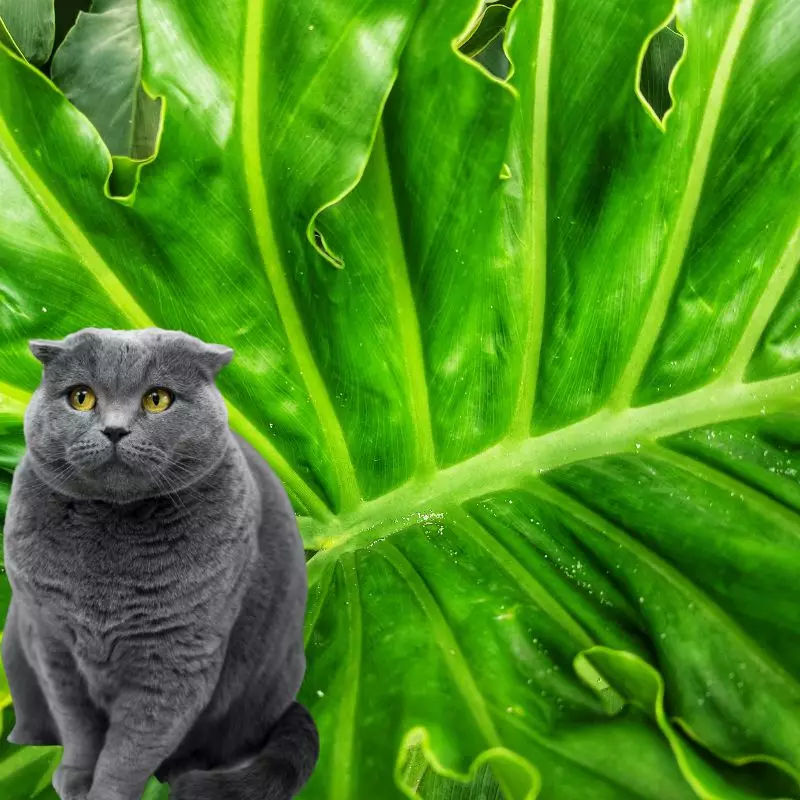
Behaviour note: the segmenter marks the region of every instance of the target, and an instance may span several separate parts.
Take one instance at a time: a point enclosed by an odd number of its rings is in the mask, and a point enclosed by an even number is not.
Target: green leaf
[[[61,757],[62,747],[23,747],[14,745],[6,741],[5,736],[14,726],[13,708],[3,705],[0,709],[0,787],[6,800],[58,800],[58,796],[51,784],[52,775]]]
[[[49,59],[53,47],[55,34],[55,23],[54,0],[0,0],[0,28],[3,32],[0,36],[0,40],[8,46],[7,35],[13,37],[13,49],[18,49],[31,63],[41,66]]]
[[[560,0],[519,0],[510,13],[504,46],[513,70],[503,83],[457,50],[481,12],[473,2],[370,0],[356,12],[341,0],[285,5],[262,0],[191,9],[176,0],[143,0],[144,84],[164,99],[165,117],[158,157],[143,170],[135,198],[124,205],[103,194],[112,163],[96,131],[48,82],[12,54],[0,50],[0,251],[2,398],[9,440],[19,442],[22,411],[41,374],[25,340],[62,335],[85,326],[178,328],[235,347],[237,357],[219,378],[233,425],[272,463],[293,497],[309,551],[308,670],[302,693],[322,731],[322,758],[302,796],[333,798],[467,797],[501,791],[510,798],[579,799],[800,798],[800,482],[800,342],[798,72],[800,8],[791,0],[696,0],[678,5],[676,24],[687,44],[672,81],[673,108],[660,122],[638,94],[644,49],[673,14],[672,2]]]
[[[115,197],[130,198],[135,190],[141,166],[153,157],[160,124],[161,101],[148,95],[141,83],[142,59],[142,41],[136,0],[94,0],[91,13],[79,12],[76,22],[54,55],[51,70],[52,80],[78,108],[86,114],[101,135],[114,159],[115,168],[109,181],[109,193]]]
[[[0,17],[0,45],[6,47],[20,57],[24,57],[22,52],[17,45],[7,27]]]

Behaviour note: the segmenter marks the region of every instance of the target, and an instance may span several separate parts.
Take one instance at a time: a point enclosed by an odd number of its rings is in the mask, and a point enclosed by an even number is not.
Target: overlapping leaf
[[[55,19],[54,0],[27,0],[23,2],[16,0],[0,0],[0,17],[3,21],[2,29],[5,35],[1,38],[5,44],[18,51],[33,64],[42,65],[49,59],[53,47],[55,35]]]
[[[475,4],[393,2],[274,4],[261,0],[191,11],[173,0],[144,0],[146,86],[166,99],[160,155],[145,171],[134,203],[127,208],[103,196],[110,160],[94,129],[48,83],[8,52],[0,50],[0,245],[4,394],[9,419],[18,418],[39,374],[25,341],[90,325],[175,327],[236,347],[237,357],[220,377],[232,421],[269,459],[292,493],[313,558],[307,633],[309,668],[303,694],[322,731],[322,757],[304,797],[365,798],[477,790],[489,764],[494,787],[517,799],[800,797],[800,657],[794,634],[800,626],[800,489],[797,478],[800,402],[800,289],[796,201],[800,189],[798,10],[790,0],[680,2],[676,20],[688,43],[672,87],[676,105],[661,127],[637,96],[638,68],[647,37],[673,15],[669,2],[520,0],[511,12],[506,46],[514,71],[504,86],[455,50]]]
[[[135,0],[94,0],[91,13],[79,13],[77,21],[54,56],[52,70],[53,80],[70,100],[88,116],[103,137],[112,155],[146,158],[152,152],[158,115],[141,86],[142,43]]]

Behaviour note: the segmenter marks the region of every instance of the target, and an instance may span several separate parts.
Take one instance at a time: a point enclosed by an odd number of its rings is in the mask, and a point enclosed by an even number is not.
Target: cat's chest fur
[[[103,692],[102,684],[122,677],[121,672],[139,669],[153,657],[180,666],[219,647],[237,609],[235,600],[243,594],[251,566],[257,558],[256,537],[258,498],[253,496],[253,485],[245,481],[215,498],[213,489],[188,504],[166,498],[142,502],[123,509],[109,504],[73,501],[36,486],[33,476],[20,474],[14,516],[6,537],[6,558],[14,592],[25,604],[42,634],[57,636],[69,642],[73,656],[87,675],[95,677],[96,691]]]

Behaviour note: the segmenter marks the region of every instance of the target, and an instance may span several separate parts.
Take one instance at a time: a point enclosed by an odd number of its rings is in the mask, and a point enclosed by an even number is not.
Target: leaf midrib
[[[652,405],[616,411],[604,408],[587,418],[559,430],[518,442],[502,441],[465,461],[438,471],[428,480],[413,479],[387,494],[365,503],[354,512],[337,517],[333,526],[304,517],[299,520],[306,545],[322,548],[308,563],[310,582],[316,582],[329,559],[337,557],[342,551],[365,545],[386,535],[386,526],[400,527],[422,521],[424,513],[461,504],[471,498],[514,487],[522,476],[530,476],[589,459],[624,453],[637,453],[643,444],[707,425],[791,409],[800,409],[800,372],[755,383],[732,382],[727,375],[696,391]]]

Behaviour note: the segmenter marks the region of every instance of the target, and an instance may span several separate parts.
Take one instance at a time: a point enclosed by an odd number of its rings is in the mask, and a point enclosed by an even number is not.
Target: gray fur
[[[16,744],[64,744],[64,755],[52,781],[62,800],[138,800],[151,774],[171,783],[171,796],[177,800],[290,798],[308,778],[318,755],[317,727],[295,699],[305,671],[302,630],[307,588],[303,548],[288,496],[258,451],[229,428],[226,409],[213,377],[234,355],[230,347],[209,344],[182,332],[151,328],[134,331],[86,328],[59,341],[34,340],[29,349],[44,365],[43,378],[25,412],[26,450],[14,474],[4,534],[5,562],[13,593],[1,649],[18,721],[9,739]],[[175,391],[174,405],[156,415],[142,409],[141,396],[155,385]],[[78,412],[68,404],[68,390],[80,383],[92,387],[98,399],[94,410]],[[114,445],[102,429],[121,426],[130,432]]]

